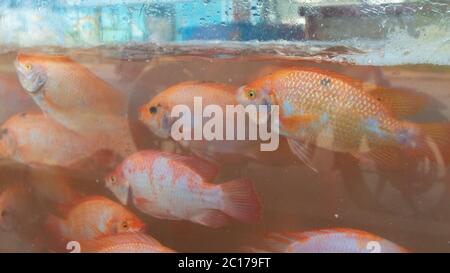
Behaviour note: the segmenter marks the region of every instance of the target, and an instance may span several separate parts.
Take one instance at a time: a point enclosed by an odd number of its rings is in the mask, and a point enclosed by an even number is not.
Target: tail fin
[[[426,158],[436,165],[438,171],[438,175],[441,176],[445,175],[446,168],[450,163],[450,123],[432,123],[428,124],[420,124],[417,126],[421,129],[421,134],[423,137],[423,144],[420,149],[424,154]]]
[[[256,193],[254,189],[253,184],[249,179],[243,178],[224,183],[220,186],[223,190],[225,202],[224,212],[230,216],[242,222],[247,223],[256,222],[260,217],[260,213],[261,207]]]

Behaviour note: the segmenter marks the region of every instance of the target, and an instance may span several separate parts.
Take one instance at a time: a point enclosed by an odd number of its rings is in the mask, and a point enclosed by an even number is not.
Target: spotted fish
[[[124,160],[105,180],[107,186],[124,205],[130,201],[141,211],[157,218],[176,220],[186,220],[209,227],[217,228],[229,224],[232,218],[242,222],[253,222],[259,219],[260,205],[252,184],[248,179],[242,178],[216,185],[211,183],[217,174],[218,169],[214,164],[198,158],[169,153],[150,150],[145,150],[134,154]]]
[[[237,95],[238,101],[245,105],[276,105],[280,106],[279,133],[288,137],[291,150],[302,160],[313,168],[310,163],[310,150],[313,145],[332,151],[348,153],[362,160],[367,159],[373,160],[383,166],[395,167],[400,161],[401,156],[414,157],[434,166],[439,175],[443,175],[450,160],[450,123],[439,123],[419,124],[403,120],[406,116],[416,113],[425,105],[426,98],[421,95],[401,90],[394,90],[377,87],[340,74],[315,68],[290,68],[279,70],[269,75],[264,76],[239,88]]]

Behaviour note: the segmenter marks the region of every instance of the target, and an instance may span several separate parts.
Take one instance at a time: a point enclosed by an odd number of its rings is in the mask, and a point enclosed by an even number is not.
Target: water
[[[300,231],[321,228],[347,227],[369,231],[414,251],[425,252],[450,252],[450,193],[448,189],[449,177],[420,176],[407,168],[389,171],[363,169],[348,155],[319,151],[315,158],[322,163],[318,175],[299,162],[285,149],[274,154],[274,160],[263,163],[237,157],[235,161],[223,160],[217,184],[243,175],[252,178],[263,207],[263,217],[258,223],[249,225],[234,225],[216,230],[183,221],[158,220],[128,207],[148,223],[147,232],[165,245],[181,252],[233,252],[260,242],[263,235],[272,231]],[[134,141],[139,149],[158,149],[189,154],[188,150],[182,149],[172,142],[159,140],[138,121],[137,108],[171,85],[190,80],[211,81],[240,86],[258,77],[284,67],[319,67],[382,86],[423,93],[431,100],[428,106],[411,119],[424,122],[448,121],[450,117],[450,64],[441,57],[439,64],[429,59],[411,61],[408,56],[401,60],[389,61],[378,58],[375,50],[368,52],[361,48],[344,45],[277,43],[231,43],[225,44],[213,43],[199,44],[195,42],[181,46],[172,43],[166,46],[142,45],[72,49],[42,47],[19,49],[24,52],[38,52],[64,54],[83,64],[98,76],[124,93],[128,99],[128,119]],[[33,195],[38,199],[36,184],[50,181],[65,181],[85,195],[98,194],[117,200],[101,183],[106,171],[97,172],[93,170],[75,171],[43,166],[32,169],[26,165],[4,160],[0,164],[0,185],[5,188],[12,184],[21,184],[33,190]],[[11,230],[0,230],[0,251],[50,251],[48,236],[42,236],[43,222],[49,212],[54,213],[56,209],[51,202],[37,200],[38,208],[35,221],[26,225],[19,225]],[[17,53],[17,48],[8,48],[0,57],[0,68],[2,83],[8,81],[16,92],[12,99],[22,97],[23,93],[16,79],[13,63]],[[9,103],[0,104],[2,122],[14,112],[39,111],[26,95],[19,107]]]

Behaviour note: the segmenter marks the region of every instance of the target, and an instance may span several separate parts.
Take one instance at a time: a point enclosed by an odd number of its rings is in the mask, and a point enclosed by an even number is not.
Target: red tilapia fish
[[[441,176],[445,174],[447,165],[450,158],[450,123],[415,124],[401,119],[418,111],[425,103],[425,97],[409,92],[379,88],[336,73],[314,68],[293,68],[279,70],[269,75],[260,78],[238,89],[238,101],[245,105],[251,104],[258,105],[276,105],[280,106],[279,129],[280,134],[288,137],[292,151],[302,160],[313,168],[310,163],[310,146],[314,145],[331,151],[349,153],[360,159],[370,159],[384,167],[393,166],[402,162],[399,157],[404,155],[422,160],[426,164],[434,163],[436,172]]]
[[[139,119],[156,135],[161,138],[166,139],[171,138],[171,128],[178,117],[171,117],[172,108],[178,105],[186,105],[190,110],[192,115],[194,115],[194,97],[202,98],[202,107],[205,108],[211,105],[219,106],[223,112],[223,123],[225,127],[227,123],[234,124],[235,116],[226,116],[226,106],[234,106],[238,105],[235,95],[237,87],[230,85],[218,83],[189,81],[190,82],[184,82],[171,86],[154,97],[147,103],[142,106],[139,111]],[[248,140],[226,140],[226,133],[224,127],[223,134],[223,140],[208,140],[204,138],[201,140],[187,140],[183,139],[178,141],[183,147],[188,148],[195,154],[201,157],[214,160],[227,158],[231,161],[237,159],[236,155],[255,160],[261,163],[268,162],[273,163],[288,162],[292,162],[292,158],[287,153],[265,152],[260,151],[261,140],[254,141]],[[286,140],[280,139],[280,147],[286,147]],[[194,123],[191,123],[191,132],[194,132]],[[203,123],[205,124],[211,118],[204,118]],[[233,135],[237,134],[235,129]],[[283,148],[278,150],[282,152]]]
[[[92,240],[85,240],[79,241],[81,253],[174,253],[175,251],[162,245],[162,244],[155,239],[149,236],[139,232],[129,232],[127,233],[123,233],[100,237],[100,238]]]
[[[137,209],[156,218],[179,220],[186,220],[210,227],[216,228],[224,226],[230,222],[230,217],[249,224],[259,219],[260,206],[252,184],[248,179],[239,179],[218,185],[211,184],[218,171],[216,165],[198,158],[169,153],[148,150],[136,153],[127,158],[118,166],[114,172],[105,179],[106,185],[123,204],[127,204],[129,197]]]
[[[19,53],[15,62],[16,70],[19,80],[23,87],[42,108],[42,102],[52,107],[59,107],[69,112],[76,111],[74,112],[84,111],[97,114],[102,114],[125,115],[127,110],[126,99],[122,96],[120,92],[98,77],[82,65],[74,61],[67,56],[31,54]]]
[[[23,113],[12,117],[1,126],[0,131],[0,158],[5,158],[28,164],[33,163],[37,163],[67,167],[75,166],[79,162],[96,155],[98,146],[92,139],[88,139],[68,129],[39,113]]]
[[[46,224],[49,234],[59,241],[70,240],[91,240],[103,236],[126,232],[136,232],[144,229],[144,223],[135,215],[119,204],[102,196],[90,196],[77,201],[66,209],[67,213],[63,219],[50,215]]]
[[[406,249],[390,241],[373,234],[359,230],[344,228],[336,228],[332,229],[322,229],[306,232],[280,233],[270,233],[264,240],[265,247],[262,249],[249,249],[254,252],[270,252],[293,253],[404,253],[408,252]]]
[[[171,116],[171,112],[174,106],[181,105],[185,105],[189,107],[193,116],[194,110],[194,97],[202,97],[203,108],[209,105],[219,105],[225,114],[226,105],[236,105],[235,93],[236,87],[230,85],[215,83],[206,83],[192,81],[181,83],[170,87],[160,93],[139,109],[139,119],[156,135],[162,138],[167,139],[171,137],[171,128],[177,118]],[[181,145],[201,154],[208,156],[214,157],[214,154],[234,154],[239,153],[247,156],[257,158],[254,154],[257,143],[248,141],[202,140],[183,140],[178,141]],[[192,122],[191,133],[195,130]]]
[[[131,134],[127,118],[127,101],[120,92],[98,77],[82,65],[65,56],[27,54],[19,53],[15,62],[17,75],[22,86],[33,99],[45,115],[71,130],[89,137],[98,139],[99,149],[109,149],[118,153],[123,156],[129,155],[136,150]]]

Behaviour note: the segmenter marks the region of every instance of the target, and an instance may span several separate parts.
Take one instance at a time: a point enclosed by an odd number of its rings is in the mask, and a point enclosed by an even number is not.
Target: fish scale
[[[324,229],[302,232],[295,232],[273,233],[268,234],[264,239],[263,249],[256,249],[256,252],[268,251],[271,252],[294,253],[309,253],[313,252],[332,253],[368,253],[372,252],[381,253],[405,253],[409,251],[405,248],[377,235],[367,232],[359,230],[344,228],[336,228],[332,229]]]
[[[280,102],[289,101],[293,106],[295,114],[311,114],[315,116],[320,116],[325,113],[330,117],[326,123],[317,125],[317,121],[312,122],[305,128],[306,132],[306,141],[324,146],[324,148],[336,151],[345,151],[357,149],[361,144],[363,137],[366,136],[369,142],[377,142],[378,145],[387,140],[382,139],[372,132],[368,131],[365,125],[365,120],[372,118],[379,120],[379,126],[383,131],[392,132],[402,125],[389,117],[384,106],[375,99],[369,96],[357,88],[338,79],[332,79],[319,73],[308,72],[297,70],[292,72],[285,78],[281,77],[273,84],[277,87],[276,98],[282,110],[284,105]],[[305,134],[302,134],[301,131],[289,132],[300,138],[305,138]],[[316,140],[321,133],[322,140],[319,144]],[[326,78],[326,84],[323,83]]]
[[[169,153],[150,150],[144,150],[136,153],[127,158],[105,179],[106,185],[119,199],[123,204],[127,204],[130,197],[136,208],[147,214],[158,218],[174,220],[185,220],[211,227],[220,227],[229,224],[230,217],[243,222],[253,222],[259,218],[259,203],[251,182],[245,178],[233,180],[219,185],[211,183],[217,173],[216,165],[198,158]],[[130,169],[129,165],[136,165]]]

